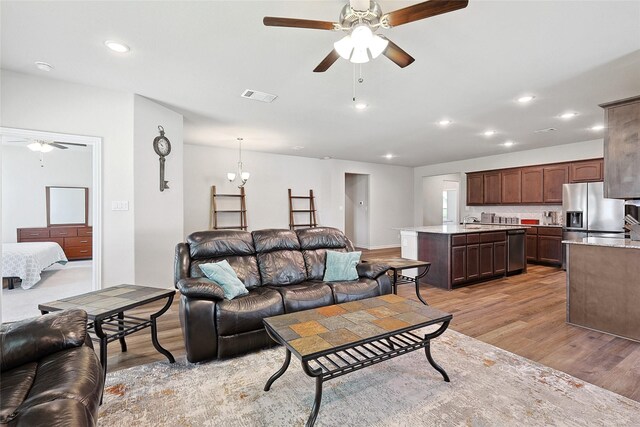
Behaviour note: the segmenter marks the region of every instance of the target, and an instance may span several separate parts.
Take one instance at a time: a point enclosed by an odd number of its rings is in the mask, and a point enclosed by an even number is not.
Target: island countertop
[[[454,224],[447,224],[445,225],[431,226],[409,227],[398,228],[401,231],[409,231],[421,233],[438,234],[457,234],[478,233],[496,231],[501,231],[525,229],[529,227],[525,225],[521,226],[517,225],[484,225],[470,224],[466,226]]]
[[[584,238],[575,240],[566,240],[561,243],[565,244],[580,245],[597,246],[610,247],[623,248],[640,249],[640,241],[636,241],[628,239],[618,238],[608,238],[588,237]]]

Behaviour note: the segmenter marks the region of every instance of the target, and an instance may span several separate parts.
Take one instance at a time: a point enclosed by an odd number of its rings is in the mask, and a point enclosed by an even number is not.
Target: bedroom
[[[2,135],[2,234],[3,254],[2,275],[3,279],[2,298],[3,319],[12,321],[40,314],[32,302],[50,300],[90,291],[93,286],[92,231],[93,168],[92,163],[93,149],[92,145],[64,142],[51,144],[28,141],[18,132],[14,135]],[[42,140],[58,140],[52,134],[50,139],[42,136]]]

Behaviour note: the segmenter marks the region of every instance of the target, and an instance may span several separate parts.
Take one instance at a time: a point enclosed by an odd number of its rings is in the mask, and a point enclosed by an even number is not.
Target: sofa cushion
[[[210,230],[208,231],[195,232],[187,237],[191,258],[196,259],[202,259],[232,256],[255,255],[255,250],[251,233],[246,231],[234,230]]]
[[[23,364],[36,361],[46,356],[69,348],[81,346],[85,342],[87,315],[83,310],[74,309],[48,314],[42,316],[0,326],[0,363],[2,372],[12,369]]]
[[[238,296],[248,294],[248,291],[242,282],[238,279],[237,275],[230,265],[226,260],[219,261],[221,262],[213,263],[201,264],[200,267],[203,272],[208,278],[221,286],[224,292],[225,298],[230,300]]]
[[[333,296],[331,288],[325,283],[311,282],[304,282],[299,284],[287,286],[281,286],[274,288],[282,295],[285,312],[288,313],[310,309],[333,304]]]
[[[263,285],[271,285],[276,286],[297,284],[302,282],[307,279],[304,259],[301,252],[296,233],[289,230],[260,230],[252,232],[257,253],[257,257],[258,265]]]
[[[361,253],[360,251],[342,253],[334,251],[327,251],[326,258],[325,272],[323,277],[323,281],[329,282],[357,280],[359,276],[356,267],[360,261]]]
[[[31,362],[2,373],[2,379],[0,382],[0,413],[0,424],[6,423],[8,419],[26,398],[35,378],[37,366],[37,362]]]
[[[236,273],[239,280],[244,284],[247,289],[252,289],[261,285],[261,280],[257,262],[255,255],[250,255],[246,256],[237,256],[219,257],[196,260],[192,260],[190,267],[190,277],[203,277],[204,275],[200,268],[200,265],[210,263],[220,262],[221,261],[226,260]]]
[[[219,335],[228,335],[251,331],[263,328],[263,324],[262,319],[267,317],[284,314],[284,309],[281,295],[276,291],[272,289],[260,287],[250,291],[248,295],[238,297],[232,300],[224,300],[217,303],[216,310],[216,322]]]
[[[44,402],[37,405],[24,412],[18,412],[16,417],[11,425],[18,427],[35,427],[39,426],[44,427],[95,426],[98,420],[94,418],[94,414],[89,412],[88,408],[80,401],[74,398],[63,398],[55,400]]]
[[[332,282],[328,282],[327,285],[331,287],[333,294],[334,300],[336,304],[369,298],[381,295],[379,285],[377,281],[372,279],[362,278],[356,281]]]
[[[318,227],[314,228],[302,229],[296,232],[299,240],[303,255],[308,280],[322,280],[324,275],[325,269],[326,251],[330,250],[338,252],[345,252],[353,250],[353,246],[347,237],[340,230],[330,227]]]

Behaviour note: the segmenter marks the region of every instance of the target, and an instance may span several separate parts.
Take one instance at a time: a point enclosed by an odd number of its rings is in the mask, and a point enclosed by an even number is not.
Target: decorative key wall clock
[[[165,171],[165,164],[166,156],[170,155],[171,149],[171,144],[169,140],[165,136],[164,128],[159,125],[158,128],[160,135],[155,138],[153,142],[153,147],[155,151],[159,156],[160,168],[160,190],[162,193],[165,189],[169,189],[168,182],[164,179]]]

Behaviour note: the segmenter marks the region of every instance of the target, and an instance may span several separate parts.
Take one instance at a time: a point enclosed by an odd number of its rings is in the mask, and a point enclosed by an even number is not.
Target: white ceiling
[[[140,1],[119,2],[1,1],[2,68],[144,95],[185,114],[185,143],[235,147],[237,137],[244,137],[245,149],[311,157],[331,156],[335,158],[414,166],[595,139],[603,136],[587,129],[602,122],[602,111],[596,104],[640,94],[640,1],[470,1],[468,8],[381,32],[417,59],[413,64],[402,70],[383,56],[361,67],[365,83],[357,85],[358,98],[370,104],[366,111],[355,111],[352,100],[353,65],[341,59],[325,73],[312,73],[313,68],[327,55],[341,34],[328,31],[263,27],[262,18],[267,15],[336,21],[344,1],[233,1],[197,2],[171,1],[158,2]],[[279,98],[270,105],[239,97],[246,88],[277,94]],[[122,40],[132,48],[124,56],[107,50],[102,43],[108,39]],[[391,11],[417,2],[380,0],[383,11]],[[519,105],[513,100],[526,92],[537,96],[529,106]],[[34,61],[50,62],[56,69],[47,73],[35,69]],[[581,113],[575,120],[563,121],[556,116],[569,110]],[[455,122],[445,130],[435,123],[445,117]],[[491,139],[480,134],[488,127],[500,132]],[[510,150],[498,144],[508,139],[518,142]],[[557,132],[533,134],[533,130],[555,127]],[[389,152],[398,156],[390,161],[381,157]]]

